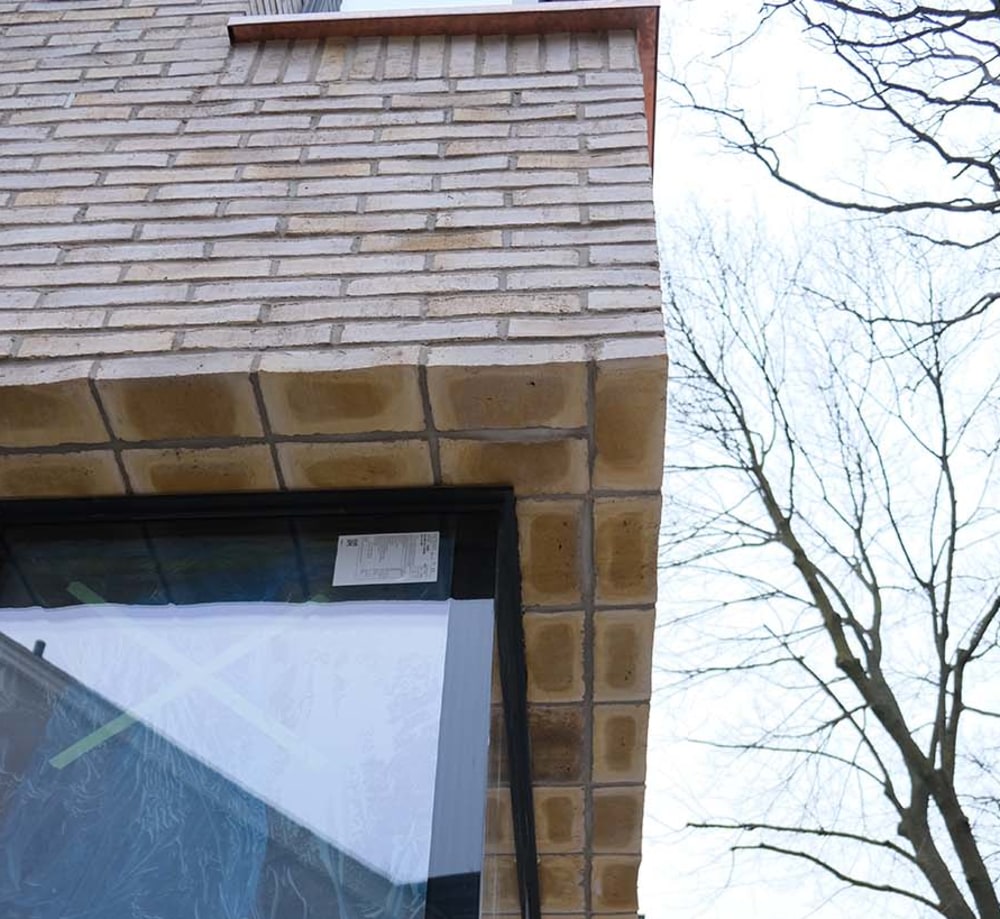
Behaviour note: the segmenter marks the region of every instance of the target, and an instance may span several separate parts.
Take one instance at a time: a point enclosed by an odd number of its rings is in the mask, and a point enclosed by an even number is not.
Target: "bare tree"
[[[941,321],[975,274],[965,266],[944,263],[939,248],[903,239],[889,252],[883,239],[853,236],[819,243],[789,262],[774,245],[743,226],[738,234],[674,231],[665,283],[672,353],[671,440],[667,469],[666,544],[670,692],[683,694],[685,708],[704,711],[699,694],[723,680],[726,706],[706,717],[700,741],[736,758],[738,802],[722,813],[705,803],[692,825],[728,834],[736,856],[790,858],[834,885],[907,903],[907,915],[1000,919],[996,882],[1000,867],[1000,678],[1000,471],[1000,367],[996,328],[984,315],[959,324]]]
[[[891,188],[856,188],[854,193],[845,190],[844,176],[817,179],[797,156],[797,132],[764,127],[761,111],[727,98],[713,98],[679,73],[671,76],[683,102],[716,118],[726,143],[757,158],[777,181],[825,204],[872,215],[924,215],[933,212],[956,216],[989,218],[1000,213],[1000,5],[996,0],[802,0],[763,0],[756,29],[729,44],[730,58],[747,45],[767,39],[767,33],[795,22],[802,38],[839,65],[827,74],[828,82],[815,88],[814,100],[818,105],[864,112],[870,130],[915,152],[923,180],[914,184],[912,175],[890,177]],[[980,220],[974,244],[998,239],[1000,232]],[[955,243],[959,237],[945,233],[937,241]],[[858,143],[859,134],[845,140]]]

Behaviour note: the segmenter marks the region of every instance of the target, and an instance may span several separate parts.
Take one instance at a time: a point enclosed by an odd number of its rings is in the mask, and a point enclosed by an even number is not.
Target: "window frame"
[[[384,532],[392,532],[391,519],[424,515],[450,515],[467,523],[480,539],[479,546],[462,545],[460,530],[456,535],[452,595],[493,598],[496,643],[503,709],[506,760],[512,804],[515,857],[522,919],[541,919],[527,709],[526,675],[514,493],[510,488],[482,488],[435,488],[185,495],[124,496],[89,498],[0,500],[0,545],[7,526],[68,523],[127,522],[275,517],[279,516],[364,518],[387,523]],[[440,883],[428,880],[426,919],[479,919],[482,872],[476,876],[474,899],[468,882]],[[461,572],[462,558],[474,559],[478,550],[481,562],[489,552],[491,565],[482,565],[477,572]],[[434,822],[437,827],[440,803],[435,799]],[[441,721],[448,719],[447,698]]]

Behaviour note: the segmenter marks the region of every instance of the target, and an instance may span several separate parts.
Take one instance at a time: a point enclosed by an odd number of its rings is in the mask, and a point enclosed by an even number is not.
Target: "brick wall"
[[[0,7],[0,496],[511,483],[517,488],[543,909],[561,915],[634,914],[642,805],[663,429],[665,367],[643,93],[634,33],[387,37],[229,44],[225,20],[246,10],[242,0],[34,0]],[[499,912],[517,912],[512,859],[501,819],[492,821],[486,897]]]
[[[632,33],[510,37],[440,36],[229,45],[224,21],[241,3],[43,1],[1,5],[4,83],[0,90],[0,202],[3,206],[0,353],[17,360],[406,342],[585,339],[660,333],[658,281],[642,88]]]

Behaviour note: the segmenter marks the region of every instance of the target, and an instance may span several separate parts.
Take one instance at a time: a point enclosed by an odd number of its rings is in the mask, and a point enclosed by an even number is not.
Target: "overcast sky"
[[[697,696],[697,707],[681,707],[665,693],[665,679],[654,666],[654,694],[651,715],[642,867],[640,875],[640,911],[649,919],[831,919],[842,916],[844,903],[833,902],[814,910],[812,886],[794,873],[795,866],[780,860],[770,876],[750,876],[736,869],[722,837],[684,831],[684,822],[705,817],[714,806],[719,814],[741,797],[741,766],[721,771],[717,755],[685,739],[698,733],[703,722],[721,712],[738,717],[741,705],[752,719],[749,701],[707,693]],[[814,87],[832,74],[825,56],[809,48],[794,29],[777,29],[742,48],[735,65],[718,53],[753,28],[759,5],[755,0],[670,0],[661,7],[661,72],[685,78],[702,97],[721,103],[723,93],[774,128],[800,127],[796,163],[806,178],[826,180],[838,175],[863,176],[868,165],[855,153],[854,136],[866,127],[849,119],[823,124],[806,105]],[[678,93],[661,83],[657,123],[654,187],[663,248],[670,247],[671,226],[696,210],[738,226],[740,221],[760,221],[771,234],[792,236],[804,226],[840,219],[771,181],[761,165],[741,155],[724,151],[708,120],[675,105],[670,99]],[[662,664],[682,635],[669,634],[658,628],[656,661]],[[666,604],[677,602],[676,585],[660,581],[661,620]]]

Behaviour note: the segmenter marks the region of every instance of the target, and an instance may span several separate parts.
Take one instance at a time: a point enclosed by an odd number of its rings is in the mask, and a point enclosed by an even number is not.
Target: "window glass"
[[[420,917],[428,911],[428,890],[443,878],[478,888],[486,776],[492,600],[451,597],[452,524],[446,519],[414,521],[404,532],[436,534],[436,571],[408,583],[407,539],[372,542],[363,573],[333,578],[346,533],[366,534],[365,521],[281,518],[8,527],[0,561],[0,910],[9,919],[128,919],[153,915],[162,919],[306,919]]]

